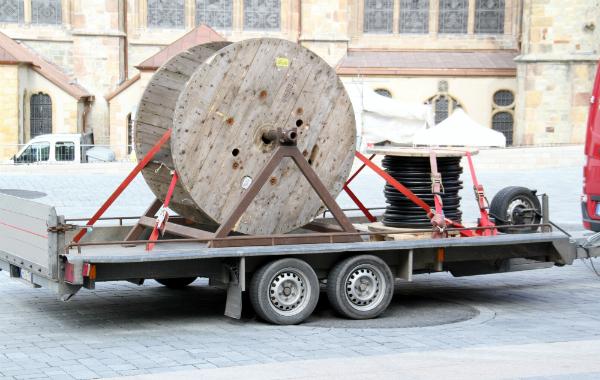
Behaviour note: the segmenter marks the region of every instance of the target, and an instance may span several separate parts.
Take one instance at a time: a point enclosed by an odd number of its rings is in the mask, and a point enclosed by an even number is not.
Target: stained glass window
[[[0,22],[5,23],[14,23],[23,22],[23,0],[0,0]]]
[[[280,30],[280,17],[281,13],[280,4],[280,0],[244,0],[244,28],[250,30]]]
[[[366,33],[392,33],[393,7],[393,0],[364,0],[364,18],[363,31]]]
[[[233,5],[233,0],[196,0],[196,25],[205,24],[211,27],[219,29],[231,29],[232,25]]]
[[[439,5],[439,33],[452,33],[454,34],[467,33],[468,19],[468,0],[440,0]]]
[[[511,91],[507,90],[500,90],[495,93],[494,92],[493,98],[494,104],[499,107],[507,107],[513,104],[514,102],[514,95]]]
[[[492,129],[493,129],[504,134],[506,138],[506,145],[509,146],[513,144],[513,131],[514,123],[513,114],[506,111],[502,111],[494,114],[492,118]]]
[[[502,34],[504,31],[505,0],[476,0],[475,27],[475,33]]]
[[[429,0],[401,0],[400,5],[400,20],[399,29],[400,33],[428,33],[429,29]]]
[[[456,99],[449,95],[445,93],[440,93],[428,99],[427,104],[432,104],[434,111],[434,120],[436,125],[438,124],[447,118],[458,108],[462,107],[460,103]]]
[[[147,7],[148,12],[147,21],[149,27],[172,28],[184,28],[185,24],[184,9],[185,9],[184,0],[148,0]]]
[[[31,24],[62,24],[61,0],[31,0]]]
[[[392,95],[390,91],[384,88],[378,88],[374,90],[374,92],[382,96],[384,96],[390,98],[392,97]]]
[[[42,93],[31,95],[30,104],[30,134],[31,138],[41,135],[52,133],[52,102],[49,95]]]

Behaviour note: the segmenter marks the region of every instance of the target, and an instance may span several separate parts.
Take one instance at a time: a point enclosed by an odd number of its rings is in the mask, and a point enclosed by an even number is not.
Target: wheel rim
[[[271,307],[278,313],[282,315],[289,316],[299,313],[306,307],[311,290],[309,282],[306,275],[300,271],[296,270],[285,270],[276,274],[272,279],[268,290],[270,303]]]
[[[352,269],[346,278],[345,285],[345,293],[350,305],[355,309],[361,311],[371,310],[379,305],[384,297],[384,290],[386,286],[383,273],[377,267],[367,264],[361,264]]]
[[[534,207],[530,201],[526,199],[520,198],[515,198],[509,205],[506,210],[507,214],[507,221],[511,224],[517,225],[520,224],[532,224],[535,220],[535,212],[533,211]]]

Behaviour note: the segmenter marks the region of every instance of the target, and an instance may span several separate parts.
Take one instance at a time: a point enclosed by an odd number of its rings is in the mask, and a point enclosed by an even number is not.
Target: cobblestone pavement
[[[443,273],[416,276],[415,283],[398,285],[394,305],[413,299],[430,300],[429,307],[423,309],[422,319],[437,311],[435,299],[469,306],[479,311],[474,318],[458,323],[418,328],[349,328],[302,326],[272,326],[256,321],[249,311],[240,322],[223,317],[224,293],[202,285],[200,279],[192,287],[179,291],[168,290],[151,281],[140,287],[127,283],[99,284],[96,291],[82,291],[69,303],[61,303],[47,290],[29,288],[0,275],[0,379],[51,378],[79,379],[169,372],[273,362],[378,355],[435,350],[599,339],[600,307],[600,279],[581,261],[572,266],[525,272],[458,278]],[[326,301],[319,308],[328,309]]]
[[[160,373],[283,361],[369,356],[438,350],[556,342],[572,342],[599,339],[600,305],[600,279],[589,267],[590,263],[577,261],[575,265],[527,272],[457,278],[444,273],[416,276],[414,283],[397,285],[394,306],[425,304],[412,316],[416,320],[426,320],[450,303],[470,315],[466,318],[456,317],[459,322],[425,327],[396,327],[386,322],[393,318],[393,309],[377,324],[369,324],[370,328],[359,328],[347,323],[320,323],[318,318],[329,313],[326,301],[320,302],[317,317],[302,326],[270,326],[257,321],[247,307],[241,322],[222,317],[225,293],[209,287],[199,280],[187,289],[179,291],[169,290],[151,281],[142,286],[125,283],[99,284],[95,291],[82,291],[68,303],[60,303],[48,289],[30,289],[0,273],[0,379],[54,378],[79,379]],[[75,178],[68,173],[52,174],[1,173],[0,189],[24,189],[45,192],[46,196],[39,201],[56,205],[59,211],[71,217],[89,216],[123,178],[123,173],[78,174]],[[579,226],[581,170],[578,166],[534,171],[480,172],[480,178],[491,195],[506,184],[522,184],[551,194],[551,211],[556,221]],[[110,215],[136,215],[143,211],[153,196],[139,177],[109,212]],[[378,181],[367,175],[359,177],[353,188],[364,196]],[[366,202],[371,205],[383,205],[382,195],[370,192]],[[474,207],[465,206],[465,215],[476,215]],[[467,189],[463,196],[470,200],[471,191]],[[342,206],[349,207],[349,203],[341,197]],[[596,268],[600,269],[600,260],[595,260]]]

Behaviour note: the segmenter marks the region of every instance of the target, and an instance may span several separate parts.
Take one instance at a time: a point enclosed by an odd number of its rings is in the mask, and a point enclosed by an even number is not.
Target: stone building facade
[[[231,41],[266,36],[296,41],[314,51],[336,68],[343,81],[364,83],[381,93],[401,100],[434,103],[438,120],[460,106],[479,123],[503,131],[516,145],[575,143],[583,142],[588,99],[600,47],[600,0],[129,0],[0,0],[0,31],[12,39],[57,67],[90,95],[83,103],[90,103],[85,116],[85,127],[93,130],[96,143],[118,146],[122,155],[127,152],[129,118],[151,72],[139,70],[138,65],[202,24],[208,25],[224,38]],[[2,89],[1,104],[14,85],[14,73],[8,72],[0,77]],[[17,127],[26,118],[22,102],[17,102]],[[26,134],[17,134],[18,144],[27,140]],[[12,135],[0,142],[15,141]]]

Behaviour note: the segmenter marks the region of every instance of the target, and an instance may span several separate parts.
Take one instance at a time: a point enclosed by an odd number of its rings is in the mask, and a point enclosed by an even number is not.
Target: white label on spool
[[[247,189],[248,189],[252,182],[253,181],[251,177],[247,176],[244,176],[242,179],[241,186],[244,190]]]

